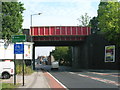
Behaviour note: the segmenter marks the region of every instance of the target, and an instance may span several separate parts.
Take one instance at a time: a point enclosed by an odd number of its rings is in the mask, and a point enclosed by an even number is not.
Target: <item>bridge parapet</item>
[[[76,41],[85,39],[85,36],[87,36],[91,34],[91,28],[89,27],[72,26],[40,26],[38,27],[32,27],[31,26],[29,35],[34,37],[33,40],[36,41],[51,41],[49,40],[58,41],[69,41],[73,40]]]

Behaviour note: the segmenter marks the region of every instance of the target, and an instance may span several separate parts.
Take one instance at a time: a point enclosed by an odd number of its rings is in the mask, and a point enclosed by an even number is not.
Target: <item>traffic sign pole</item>
[[[24,85],[24,63],[25,65],[24,56],[24,52],[23,54],[23,71],[22,69],[23,73],[23,87]],[[24,42],[21,43],[24,45]]]
[[[12,36],[12,41],[14,44],[14,85],[16,85],[16,64],[15,60],[16,58],[16,54],[23,54],[23,71],[22,69],[23,73],[23,87],[24,85],[24,63],[25,65],[24,56],[24,43],[26,40],[26,35],[16,35]],[[16,42],[22,42],[22,44],[16,44]]]
[[[15,60],[16,58],[16,54],[14,52],[14,85],[16,85],[16,64]],[[14,44],[16,44],[15,42]]]

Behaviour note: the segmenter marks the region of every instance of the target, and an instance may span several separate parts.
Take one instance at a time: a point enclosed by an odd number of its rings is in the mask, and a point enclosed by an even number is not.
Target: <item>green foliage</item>
[[[22,60],[21,62],[20,60],[16,62],[16,73],[18,74],[22,74],[23,65]],[[25,74],[29,74],[33,73],[33,71],[31,67],[29,66],[24,65],[24,68]]]
[[[21,32],[22,26],[23,18],[22,14],[25,9],[24,8],[22,3],[20,2],[2,2],[2,32],[3,36],[2,37],[9,40],[11,38],[11,34],[12,35],[20,34]]]
[[[89,25],[90,23],[92,33],[97,33],[97,31],[99,31],[98,25],[99,21],[98,23],[98,18],[97,17],[93,17],[90,21]]]
[[[104,33],[108,40],[117,44],[118,45],[120,45],[120,3],[118,2],[113,2],[109,1],[107,2],[100,2],[99,6],[98,13],[99,27],[102,32],[104,32]]]
[[[13,88],[17,88],[20,84],[15,85],[12,83],[2,83],[2,90],[13,90]]]
[[[67,47],[70,49],[68,49],[66,59],[67,57],[67,65],[72,66],[72,47]]]
[[[25,74],[28,74],[26,75],[33,73],[34,72],[30,66],[25,66]]]
[[[55,58],[55,60],[59,60],[61,58],[65,58],[63,57],[67,54],[68,48],[69,47],[55,47],[55,49],[53,55]]]
[[[55,47],[55,49],[52,53],[53,57],[54,55],[55,60],[59,61],[61,63],[59,64],[66,65],[71,65],[72,62],[70,61],[72,61],[71,56],[71,48],[69,47]]]
[[[17,74],[21,74],[22,72],[22,65],[17,64],[16,67],[16,72]]]
[[[79,22],[81,27],[82,26],[89,26],[90,17],[89,17],[87,13],[84,14],[86,15],[81,15],[81,17],[77,19]]]

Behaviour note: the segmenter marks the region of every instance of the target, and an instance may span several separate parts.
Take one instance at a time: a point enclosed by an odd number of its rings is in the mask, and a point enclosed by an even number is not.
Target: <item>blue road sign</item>
[[[14,54],[24,54],[24,44],[14,44]]]

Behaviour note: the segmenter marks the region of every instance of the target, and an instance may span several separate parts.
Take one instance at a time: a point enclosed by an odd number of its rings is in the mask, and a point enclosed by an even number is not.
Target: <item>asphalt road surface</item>
[[[103,70],[101,73],[99,70],[95,72],[93,71],[85,71],[85,70],[74,72],[76,71],[71,71],[71,69],[70,68],[60,67],[61,68],[57,71],[58,70],[52,70],[51,71],[50,66],[44,66],[44,70],[45,69],[59,81],[66,87],[69,88],[92,88],[90,89],[96,88],[96,90],[98,90],[98,88],[106,88],[108,90],[114,90],[115,87],[115,90],[119,90],[120,84],[119,80],[120,80],[119,78],[120,76],[118,72],[114,72],[110,71],[108,72]]]

